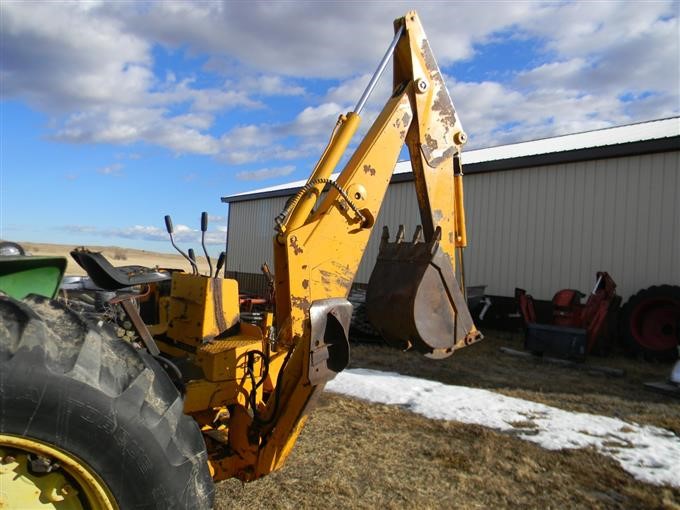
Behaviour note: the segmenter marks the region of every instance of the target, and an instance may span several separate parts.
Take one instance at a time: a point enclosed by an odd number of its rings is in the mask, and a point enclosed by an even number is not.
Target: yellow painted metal
[[[197,349],[193,361],[196,366],[202,369],[205,378],[190,380],[186,386],[185,404],[184,409],[186,413],[193,413],[238,403],[242,405],[247,405],[249,395],[252,390],[252,383],[247,368],[247,356],[249,352],[258,351],[263,352],[264,346],[261,330],[256,326],[242,322],[239,327],[240,332],[223,339],[217,339],[204,344]],[[259,380],[263,374],[262,357],[257,355],[253,357],[253,372],[255,379]],[[262,388],[258,388],[257,398],[260,402],[262,395]]]
[[[205,379],[196,379],[191,381],[186,384],[186,390],[184,406],[184,412],[190,414],[199,412],[226,404],[239,403],[245,406],[252,387],[249,378],[245,376],[239,379],[216,382],[212,382]]]
[[[0,508],[22,510],[54,508],[61,510],[117,510],[118,506],[113,495],[101,478],[84,462],[72,454],[47,443],[36,439],[0,433]],[[54,472],[43,475],[33,475],[28,468],[28,454],[37,454],[59,462],[60,468]]]
[[[456,211],[455,215],[456,219],[456,247],[462,248],[467,246],[467,239],[466,226],[464,202],[463,181],[463,174],[454,176],[455,206]]]
[[[321,157],[310,177],[308,183],[318,179],[324,179],[330,177],[360,124],[360,116],[353,112],[340,116],[338,123],[327,148]],[[301,198],[297,206],[292,212],[288,221],[285,225],[284,230],[291,230],[303,225],[324,188],[325,184],[321,183],[310,186],[310,191]]]
[[[408,34],[397,47],[395,62],[395,84],[406,79],[412,79],[414,83],[424,84],[414,94],[417,128],[410,130],[406,140],[409,150],[425,240],[431,240],[437,227],[441,228],[441,248],[449,257],[455,270],[456,218],[453,159],[456,154],[460,154],[465,137],[463,129],[424,31],[415,11],[411,11],[403,18]]]
[[[254,479],[254,471],[257,461],[259,443],[257,438],[251,441],[251,430],[253,419],[244,406],[237,405],[232,408],[229,422],[228,441],[229,448],[232,454],[228,456],[211,456],[209,460],[210,468],[214,473],[213,477],[215,481],[236,477],[243,481],[249,481]]]
[[[277,326],[282,344],[289,344],[295,337],[302,338],[308,309],[312,301],[329,297],[346,297],[369,238],[371,228],[363,225],[353,210],[349,208],[336,189],[331,188],[303,226],[285,233],[285,245],[274,242],[276,284]],[[371,223],[377,215],[412,118],[409,97],[404,93],[389,101],[338,178],[336,183],[345,190],[357,185],[363,186],[368,192],[350,197]]]
[[[238,283],[234,279],[215,279],[202,276],[176,272],[172,276],[172,284],[167,336],[172,339],[190,345],[199,345],[213,338],[238,323],[239,317]]]
[[[261,350],[263,346],[261,331],[256,327],[244,322],[241,326],[241,332],[237,335],[231,336],[223,340],[214,340],[201,346],[196,352],[195,364],[202,368],[206,379],[214,382],[239,379],[245,373],[247,353],[256,350]],[[256,374],[261,373],[261,358],[257,355],[255,364]],[[244,329],[255,328],[251,334],[245,333]]]
[[[263,427],[262,434],[266,436],[267,440],[259,453],[253,479],[263,476],[281,467],[289,455],[306,420],[305,410],[319,388],[303,382],[305,377],[308,359],[308,350],[297,348],[293,351],[284,373],[279,396],[281,400],[277,410],[274,406],[269,406],[264,415],[265,419],[269,418],[274,420],[269,426]]]

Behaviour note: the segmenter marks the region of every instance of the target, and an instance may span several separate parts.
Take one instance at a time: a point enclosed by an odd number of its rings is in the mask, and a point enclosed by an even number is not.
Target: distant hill
[[[98,246],[86,245],[85,247],[93,251],[101,252],[114,266],[131,265],[139,265],[149,267],[162,267],[183,269],[187,271],[191,269],[189,264],[183,257],[178,254],[159,253],[150,251],[110,246]],[[67,258],[68,262],[66,274],[73,275],[84,275],[85,273],[71,257],[69,253],[74,249],[84,245],[68,245],[26,242],[18,242],[30,255],[43,256],[61,256]],[[208,266],[205,257],[196,255],[200,272],[207,274]],[[215,253],[214,266],[217,254]]]

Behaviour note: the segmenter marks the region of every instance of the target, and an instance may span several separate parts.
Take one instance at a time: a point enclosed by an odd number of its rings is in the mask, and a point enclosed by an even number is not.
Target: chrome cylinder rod
[[[358,102],[354,110],[357,115],[359,115],[364,107],[369,97],[385,69],[390,58],[391,57],[402,34],[404,29],[404,24],[397,31],[393,40],[385,54],[380,62],[378,67],[361,97]]]

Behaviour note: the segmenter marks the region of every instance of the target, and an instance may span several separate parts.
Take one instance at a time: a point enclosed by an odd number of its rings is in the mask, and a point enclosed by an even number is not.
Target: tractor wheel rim
[[[101,478],[85,463],[73,455],[40,440],[0,433],[0,508],[38,508],[57,508],[67,510],[118,510],[118,506],[111,492]],[[29,468],[29,455],[45,458],[50,464],[59,467],[48,473],[34,474]]]
[[[655,351],[662,351],[675,348],[678,344],[679,331],[677,321],[680,314],[680,302],[669,299],[658,298],[644,301],[638,304],[632,312],[630,322],[631,332],[636,341],[643,347]]]

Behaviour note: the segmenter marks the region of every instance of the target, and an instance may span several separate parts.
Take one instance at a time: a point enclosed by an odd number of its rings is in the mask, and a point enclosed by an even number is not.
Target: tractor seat
[[[170,274],[142,266],[134,265],[114,267],[100,252],[93,252],[89,250],[80,248],[72,251],[70,253],[74,260],[84,269],[95,284],[103,289],[113,291],[127,287],[154,283],[171,279]]]

